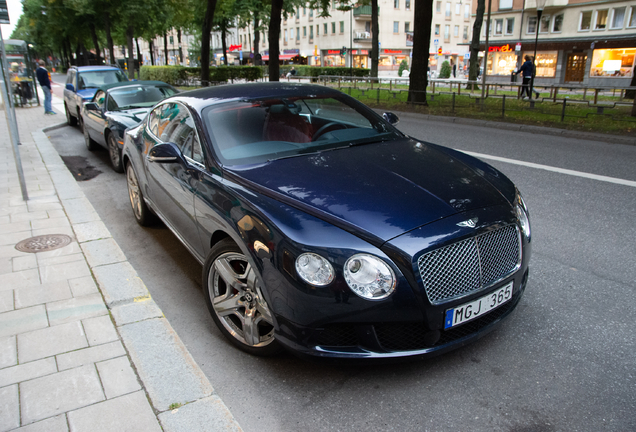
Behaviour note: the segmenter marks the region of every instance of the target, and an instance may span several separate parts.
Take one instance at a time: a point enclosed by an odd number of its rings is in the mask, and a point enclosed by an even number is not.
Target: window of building
[[[313,9],[310,9],[309,12],[309,17],[312,18],[313,18]]]
[[[528,18],[526,34],[534,34],[536,33],[537,21],[537,17],[535,16],[529,16]]]
[[[405,22],[404,25],[404,32],[406,33],[410,32],[410,22]]]
[[[450,2],[446,2],[446,6],[445,15],[447,17],[451,17],[451,4]]]
[[[552,28],[552,32],[558,33],[562,31],[563,21],[564,16],[563,14],[559,14],[554,17],[554,19]]]
[[[466,41],[468,40],[468,26],[464,26],[463,31],[463,40]]]
[[[306,7],[303,7],[303,16],[306,16]]]
[[[328,34],[328,24],[326,23],[324,23],[323,28],[323,34],[326,35]]]
[[[441,13],[441,1],[437,1],[436,4],[436,13]]]
[[[345,25],[344,21],[340,21],[340,27],[339,25],[340,29],[340,32],[341,34],[344,33],[345,29]]]
[[[632,77],[632,73],[634,65],[634,60],[636,52],[636,48],[620,48],[616,49],[597,49],[593,51],[592,62],[590,72],[590,77]]]
[[[393,24],[393,32],[394,34],[398,34],[399,32],[399,21],[394,21]]]
[[[493,20],[490,20],[490,25],[488,25],[488,21],[486,19],[482,25],[482,35],[485,39],[486,32],[488,28],[489,36],[492,35]]]
[[[511,0],[499,0],[499,10],[501,10],[512,9],[513,5],[513,1]]]
[[[624,7],[620,7],[622,8],[614,8],[613,10],[611,24],[610,28],[615,29],[622,29],[624,24],[625,14],[626,8]]]
[[[319,36],[320,34],[320,26],[318,25],[316,25],[316,36]]]
[[[405,0],[405,8],[406,10],[410,10],[411,8],[411,0]]]
[[[456,3],[455,6],[455,13],[456,15],[460,15],[461,13],[461,3]]]
[[[503,19],[496,19],[495,22],[495,27],[494,34],[497,36],[499,36],[503,34]]]
[[[313,26],[310,26],[309,29],[309,38],[312,39],[314,38],[314,35]]]
[[[444,40],[446,41],[450,41],[450,25],[445,25]]]
[[[371,31],[371,23],[370,21],[366,21],[365,24],[365,32],[366,32],[370,33]]]
[[[296,40],[299,41],[300,39],[300,29],[298,26],[296,29]]]
[[[586,12],[581,12],[580,16],[579,31],[589,31],[591,28],[592,11],[584,11]]]
[[[551,19],[550,15],[544,15],[541,17],[541,21],[539,31],[541,33],[548,33],[550,28],[550,23]]]
[[[556,69],[558,57],[558,51],[538,51],[536,57],[536,76],[541,77],[552,78],[556,76]],[[522,59],[526,55],[533,56],[533,51],[524,52],[522,54]]]
[[[330,23],[332,24],[332,34],[335,34],[336,32],[336,23],[334,22]]]
[[[464,4],[464,19],[470,19],[471,12],[470,9],[470,5],[466,4],[465,6]]]
[[[440,35],[440,26],[441,25],[437,24],[435,26],[435,35],[438,36]]]
[[[454,31],[453,36],[455,37],[459,37],[459,26],[457,25],[454,26]]]
[[[292,27],[290,30],[290,40],[293,40],[294,38],[294,30]]]
[[[306,37],[307,35],[307,30],[306,26],[303,26],[303,37]]]
[[[636,6],[632,6],[630,12],[630,18],[628,21],[627,27],[630,28],[636,27]]]
[[[596,13],[596,18],[594,26],[594,30],[602,30],[606,29],[607,25],[608,11],[607,9],[603,10],[598,10]]]
[[[399,9],[399,0],[394,0],[394,7],[395,9]]]
[[[300,7],[298,7],[296,11],[296,19],[299,19],[300,17]]]
[[[514,30],[514,18],[506,18],[506,22],[505,33],[506,35],[510,35],[513,34]]]

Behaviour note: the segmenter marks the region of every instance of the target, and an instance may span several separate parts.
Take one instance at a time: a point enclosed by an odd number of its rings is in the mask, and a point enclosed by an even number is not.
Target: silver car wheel
[[[141,220],[142,216],[141,199],[138,181],[136,177],[135,173],[131,165],[128,165],[127,170],[127,181],[129,197],[134,214],[137,220]]]
[[[264,299],[256,278],[256,274],[243,254],[230,252],[219,255],[210,267],[208,278],[209,293],[214,312],[227,332],[238,341],[250,347],[265,347],[274,341],[274,329],[271,313]]]

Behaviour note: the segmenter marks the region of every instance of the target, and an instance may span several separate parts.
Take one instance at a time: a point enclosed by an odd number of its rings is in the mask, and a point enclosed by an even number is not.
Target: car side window
[[[103,109],[104,107],[106,97],[105,92],[101,91],[98,91],[95,96],[94,101],[100,109]]]

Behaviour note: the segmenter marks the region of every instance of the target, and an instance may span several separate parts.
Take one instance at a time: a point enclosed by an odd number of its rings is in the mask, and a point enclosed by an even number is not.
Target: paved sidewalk
[[[20,151],[29,197],[27,202],[23,201],[4,111],[0,110],[0,149],[5,156],[0,165],[0,431],[162,431],[241,431],[239,426],[150,296],[148,291],[52,146],[42,129],[65,121],[60,102],[54,98],[55,116],[43,115],[43,107],[16,108],[21,144]],[[71,243],[63,247],[48,251],[20,252],[15,247],[21,240],[44,235],[67,235]]]

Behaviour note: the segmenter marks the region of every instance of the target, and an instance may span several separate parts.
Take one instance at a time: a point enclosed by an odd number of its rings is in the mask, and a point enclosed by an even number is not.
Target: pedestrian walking
[[[533,76],[534,68],[531,56],[527,55],[524,57],[525,61],[519,70],[514,74],[517,75],[522,72],[522,88],[521,93],[522,99],[526,99],[525,93],[531,100],[530,86],[529,88],[530,82]],[[536,98],[539,98],[539,93],[535,90]]]
[[[39,66],[36,71],[36,75],[44,93],[44,104],[45,114],[50,115],[55,115],[56,113],[52,110],[52,106],[51,102],[52,98],[51,93],[51,82],[50,75],[48,71],[44,66],[45,64],[44,60],[39,60]]]

